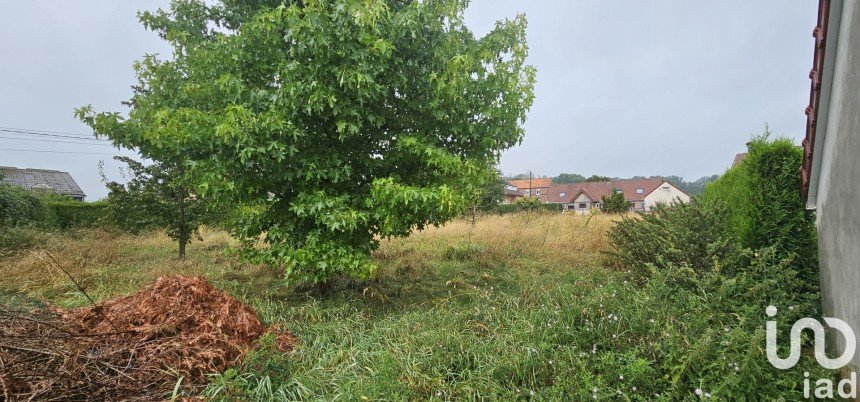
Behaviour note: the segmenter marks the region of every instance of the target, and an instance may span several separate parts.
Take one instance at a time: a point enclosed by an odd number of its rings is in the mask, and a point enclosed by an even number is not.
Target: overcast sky
[[[813,46],[812,32],[818,3],[812,0],[659,1],[473,0],[467,14],[468,25],[479,34],[487,32],[496,20],[512,17],[521,11],[528,16],[529,62],[537,67],[536,99],[526,124],[527,133],[522,145],[505,152],[500,168],[509,175],[531,170],[537,175],[553,175],[563,172],[627,177],[637,175],[680,175],[690,180],[724,171],[752,134],[761,132],[767,123],[774,132],[800,141],[804,132]],[[22,1],[0,0],[0,126],[88,135],[90,131],[73,117],[74,108],[91,103],[99,111],[123,111],[120,102],[129,98],[134,77],[131,63],[147,53],[170,54],[166,45],[137,22],[136,10],[163,7],[168,1]],[[92,201],[107,194],[99,179],[98,162],[105,159],[108,176],[118,179],[117,164],[110,159],[117,151],[109,146],[37,141],[17,140],[8,137],[78,142],[74,139],[16,134],[0,131],[0,165],[70,171]]]

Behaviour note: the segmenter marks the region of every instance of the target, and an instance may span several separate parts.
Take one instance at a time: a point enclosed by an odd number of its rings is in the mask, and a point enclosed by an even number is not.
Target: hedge
[[[86,203],[73,201],[49,202],[49,206],[55,214],[57,227],[63,230],[67,230],[72,228],[91,227],[104,223],[107,212],[107,203],[103,202]]]
[[[813,216],[805,210],[800,195],[800,167],[802,163],[802,150],[789,139],[770,140],[767,133],[753,139],[748,146],[748,154],[741,164],[730,169],[724,176],[707,186],[702,198],[704,205],[726,207],[728,212],[729,229],[742,246],[755,250],[772,246],[779,258],[792,258],[792,267],[798,271],[811,290],[818,282],[817,237]]]
[[[515,204],[502,204],[497,206],[495,212],[502,215],[507,214],[519,212],[523,211],[522,206]],[[544,211],[561,212],[563,209],[563,204],[543,203],[538,207],[538,210]]]

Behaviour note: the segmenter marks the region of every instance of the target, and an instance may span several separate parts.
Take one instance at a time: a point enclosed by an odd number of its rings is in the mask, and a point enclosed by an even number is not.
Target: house
[[[735,155],[732,165],[732,167],[738,166],[747,157],[747,153],[739,153]]]
[[[856,334],[860,335],[860,301],[857,295],[860,284],[860,213],[857,208],[860,197],[860,121],[860,64],[860,1],[819,0],[818,24],[814,30],[815,46],[811,77],[810,104],[806,109],[807,121],[803,165],[800,173],[802,186],[801,195],[807,209],[815,211],[818,242],[823,315],[845,320]],[[830,331],[827,345],[839,356],[846,350],[846,339]],[[860,367],[860,353],[855,353],[849,364],[855,368]]]
[[[512,186],[525,197],[530,198],[537,198],[544,203],[548,202],[549,198],[549,191],[552,179],[547,177],[539,177],[541,178],[521,179],[517,179],[508,181],[508,184]]]
[[[515,203],[518,199],[523,197],[524,195],[523,193],[517,190],[516,186],[510,184],[506,184],[504,191],[505,197],[503,203],[506,204],[511,204]]]
[[[564,210],[582,214],[590,213],[592,209],[599,210],[602,197],[611,195],[616,192],[621,192],[631,204],[631,211],[648,211],[658,203],[669,204],[676,202],[690,202],[690,196],[673,184],[662,179],[632,179],[628,180],[614,180],[606,182],[591,182],[557,185],[550,186],[548,202],[563,204]]]
[[[12,185],[35,191],[48,191],[68,196],[77,201],[84,201],[86,196],[74,180],[69,173],[55,170],[33,169],[20,169],[12,167],[6,167],[0,166],[0,174],[3,182]]]

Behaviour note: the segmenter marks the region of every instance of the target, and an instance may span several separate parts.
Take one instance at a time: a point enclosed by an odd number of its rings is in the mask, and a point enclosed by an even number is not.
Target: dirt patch
[[[0,311],[0,389],[5,400],[147,400],[160,399],[170,394],[181,376],[184,389],[191,389],[205,384],[205,375],[220,372],[233,365],[253,347],[261,336],[269,332],[274,333],[276,345],[284,352],[291,350],[297,339],[283,328],[268,328],[261,323],[257,313],[225,292],[218,291],[204,279],[196,277],[170,276],[158,278],[155,283],[132,295],[110,300],[93,307],[65,310],[54,308],[34,308],[24,311]]]

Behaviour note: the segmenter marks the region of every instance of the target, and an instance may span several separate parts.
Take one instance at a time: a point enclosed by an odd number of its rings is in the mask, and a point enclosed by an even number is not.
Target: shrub
[[[541,208],[542,202],[537,198],[525,197],[521,197],[515,201],[514,205],[516,205],[518,211],[535,211]]]
[[[696,197],[688,204],[678,204],[670,206],[659,204],[652,208],[651,213],[640,213],[633,217],[625,217],[615,225],[609,233],[609,237],[615,249],[612,253],[620,266],[633,272],[640,280],[649,276],[652,268],[662,269],[671,266],[685,267],[695,270],[708,269],[714,264],[731,267],[738,265],[739,248],[737,242],[727,231],[728,209],[722,206],[708,207],[702,204]]]
[[[2,183],[0,183],[0,226],[5,227],[30,226],[45,228],[54,226],[54,217],[51,210],[46,204],[41,197],[33,193],[18,187]]]
[[[19,251],[32,248],[45,242],[45,233],[41,230],[35,229],[31,226],[18,226],[16,227],[0,227],[0,257],[6,257]]]

